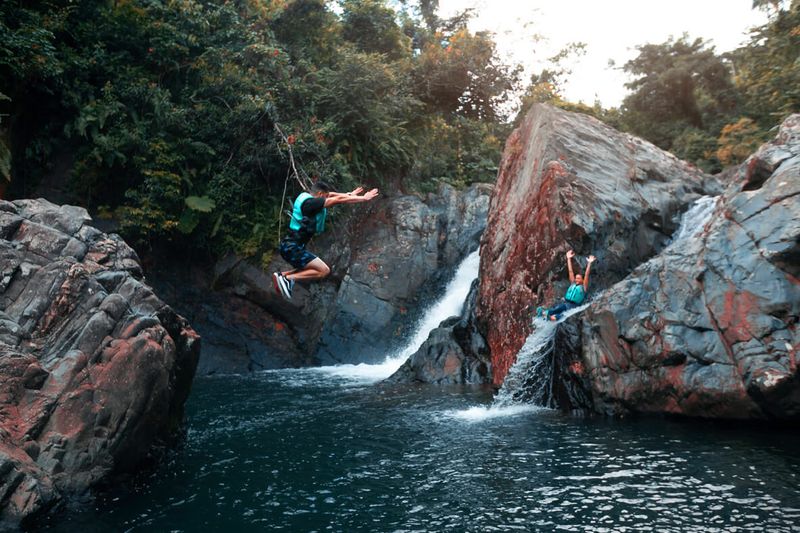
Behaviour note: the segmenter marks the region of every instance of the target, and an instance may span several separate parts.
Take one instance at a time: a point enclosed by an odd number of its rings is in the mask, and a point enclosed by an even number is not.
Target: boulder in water
[[[107,480],[115,473],[134,469],[177,434],[199,354],[199,338],[186,321],[162,302],[144,282],[137,255],[118,236],[105,234],[87,224],[91,220],[83,208],[54,205],[44,200],[24,200],[0,203],[0,376],[0,526],[21,524]]]
[[[776,139],[765,145],[729,175],[731,182],[705,224],[695,224],[693,235],[680,239],[596,299],[583,316],[581,357],[576,358],[589,382],[593,399],[588,407],[608,415],[639,412],[739,419],[800,420],[800,374],[798,370],[800,296],[800,114],[785,120]]]
[[[500,385],[531,330],[531,308],[550,304],[563,296],[568,282],[564,255],[570,248],[583,257],[593,254],[599,257],[591,276],[591,291],[596,292],[622,279],[643,261],[664,249],[677,225],[677,216],[693,200],[704,194],[717,193],[722,189],[717,180],[647,142],[616,130],[589,116],[564,111],[539,103],[532,107],[522,124],[507,141],[496,186],[491,202],[487,227],[482,239],[480,289],[476,314],[491,350],[493,381]],[[576,268],[585,268],[585,263],[578,260]]]

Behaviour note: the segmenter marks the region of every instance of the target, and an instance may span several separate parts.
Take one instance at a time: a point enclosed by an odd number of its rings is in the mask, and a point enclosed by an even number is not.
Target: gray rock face
[[[608,414],[645,413],[670,413],[699,417],[795,420],[800,418],[800,376],[796,362],[800,340],[800,169],[800,114],[785,120],[776,139],[763,147],[730,175],[731,183],[717,204],[709,221],[694,236],[677,241],[608,290],[585,311],[579,333],[571,336],[575,350],[559,353],[561,382],[580,384],[578,393],[562,397],[564,407],[581,407]]]
[[[259,305],[230,291],[216,291],[207,289],[213,285],[213,278],[201,262],[171,263],[170,268],[153,268],[146,278],[161,298],[168,302],[191,323],[193,328],[201,335],[203,347],[197,369],[197,375],[242,373],[279,368],[306,366],[314,363],[313,357],[302,352],[297,346],[288,323],[267,312]],[[271,288],[271,280],[263,279],[269,283]]]
[[[426,300],[419,295],[430,295],[444,284],[448,273],[471,251],[475,249],[485,225],[491,191],[491,185],[477,184],[462,192],[446,186],[424,199],[414,196],[402,196],[350,208],[335,208],[330,230],[310,242],[309,249],[331,266],[331,275],[323,282],[297,286],[292,302],[286,302],[274,293],[270,273],[288,267],[278,256],[267,271],[233,257],[217,264],[216,285],[234,310],[237,305],[252,305],[252,322],[269,322],[267,332],[280,328],[279,334],[250,344],[249,353],[263,354],[261,364],[249,356],[239,357],[233,367],[224,361],[223,350],[237,354],[221,346],[220,355],[208,368],[221,372],[270,367],[381,361],[394,347],[402,344]],[[208,347],[205,322],[193,322],[204,337],[204,346]],[[338,218],[338,209],[349,209],[352,215],[346,222]],[[243,337],[253,339],[255,329],[248,328]]]
[[[106,235],[86,224],[90,219],[83,208],[55,205],[43,200],[23,200],[12,203],[0,201],[0,398],[0,525],[16,525],[59,504],[67,496],[79,494],[117,472],[132,469],[175,434],[182,419],[183,403],[188,396],[199,353],[199,338],[186,321],[167,306],[141,281],[141,270],[136,253],[115,235]]]
[[[392,383],[471,384],[488,384],[491,379],[491,368],[488,347],[482,335],[478,332],[474,317],[474,306],[477,295],[478,284],[476,279],[465,303],[461,316],[448,318],[429,334],[428,338],[418,350],[391,376],[385,382]]]

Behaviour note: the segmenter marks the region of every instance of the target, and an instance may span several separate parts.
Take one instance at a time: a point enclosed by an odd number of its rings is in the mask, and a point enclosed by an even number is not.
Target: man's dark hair
[[[319,180],[314,184],[313,188],[315,191],[319,191],[328,193],[334,190],[333,186],[329,183],[323,180]]]

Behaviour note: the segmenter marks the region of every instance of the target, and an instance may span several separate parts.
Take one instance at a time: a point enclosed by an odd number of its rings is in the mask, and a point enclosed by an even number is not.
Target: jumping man
[[[305,192],[301,193],[294,202],[288,231],[280,245],[280,255],[295,268],[293,270],[273,273],[273,280],[276,291],[286,299],[291,299],[295,281],[310,281],[322,279],[329,275],[331,269],[322,260],[306,250],[306,246],[313,236],[324,231],[327,208],[340,204],[368,202],[378,196],[378,189],[373,189],[363,194],[364,189],[359,187],[350,193],[333,192],[331,185],[319,180],[314,186],[311,193]]]
[[[582,304],[588,291],[590,269],[592,263],[597,259],[591,254],[588,259],[585,273],[582,277],[581,274],[573,275],[572,259],[576,254],[571,250],[566,253],[569,276],[571,284],[566,293],[563,302],[556,305],[550,309],[546,309],[542,307],[537,308],[536,316],[545,316],[553,321],[559,320],[564,312],[568,311]]]

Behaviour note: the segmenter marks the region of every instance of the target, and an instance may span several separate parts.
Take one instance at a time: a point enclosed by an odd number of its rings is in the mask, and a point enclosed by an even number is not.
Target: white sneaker
[[[273,284],[277,293],[285,299],[290,300],[292,296],[291,289],[289,283],[281,273],[275,272],[272,277],[273,277]]]
[[[279,286],[281,290],[283,297],[287,300],[292,300],[292,288],[290,284],[290,281],[286,279],[286,277],[281,274],[279,277]]]

